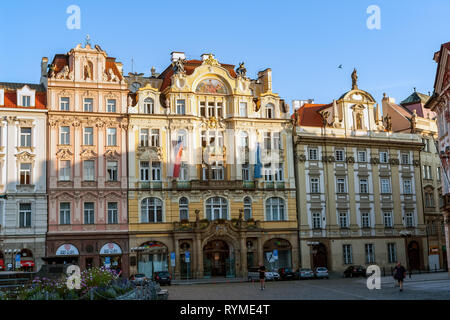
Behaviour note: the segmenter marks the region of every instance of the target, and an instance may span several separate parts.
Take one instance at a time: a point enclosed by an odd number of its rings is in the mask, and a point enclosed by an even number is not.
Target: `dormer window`
[[[22,106],[26,107],[30,107],[31,99],[31,97],[29,96],[22,96]]]
[[[273,104],[268,104],[267,106],[266,104],[265,110],[265,114],[266,118],[270,119],[274,118],[274,108]]]
[[[35,90],[31,90],[26,84],[22,89],[17,90],[17,100],[18,106],[25,107],[31,107],[35,106]]]

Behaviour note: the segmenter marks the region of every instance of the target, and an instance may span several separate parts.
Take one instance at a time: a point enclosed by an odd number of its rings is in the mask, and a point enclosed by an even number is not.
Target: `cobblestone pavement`
[[[381,290],[368,290],[366,284],[366,279],[362,278],[344,279],[345,278],[267,282],[265,290],[261,291],[257,282],[226,283],[182,285],[167,287],[169,294],[169,300],[251,300],[255,299],[264,300],[450,300],[450,279],[444,274],[439,276],[434,275],[413,277],[412,279],[406,279],[403,292],[400,292],[398,287],[394,287],[394,280],[390,277],[382,277]]]

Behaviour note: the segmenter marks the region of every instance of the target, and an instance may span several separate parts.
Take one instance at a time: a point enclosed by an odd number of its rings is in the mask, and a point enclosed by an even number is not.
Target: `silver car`
[[[329,276],[328,269],[324,267],[316,267],[314,273],[316,278],[324,278],[329,279]]]
[[[269,272],[265,272],[265,276],[266,280],[270,281],[279,280],[280,280],[280,276],[278,272],[270,271]]]

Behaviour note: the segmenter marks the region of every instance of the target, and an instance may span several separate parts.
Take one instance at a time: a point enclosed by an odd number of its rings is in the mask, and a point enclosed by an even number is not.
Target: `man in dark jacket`
[[[399,261],[394,269],[394,280],[395,278],[398,282],[400,289],[400,291],[403,291],[403,281],[406,276],[406,269],[401,265],[400,261]]]

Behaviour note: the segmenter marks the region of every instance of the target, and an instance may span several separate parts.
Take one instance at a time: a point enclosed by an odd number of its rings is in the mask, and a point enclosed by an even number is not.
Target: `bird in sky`
[[[343,69],[341,68],[343,67],[341,63],[338,67],[338,68]]]

